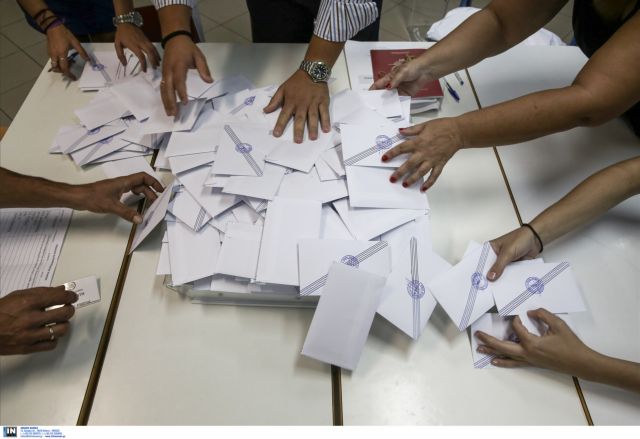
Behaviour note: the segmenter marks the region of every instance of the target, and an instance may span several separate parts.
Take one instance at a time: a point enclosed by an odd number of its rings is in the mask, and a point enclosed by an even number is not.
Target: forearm
[[[304,60],[321,61],[332,67],[335,63],[341,52],[344,46],[344,42],[334,42],[326,40],[314,35],[310,42],[305,55]]]
[[[158,10],[158,14],[161,27],[162,33],[165,36],[173,32],[180,30],[190,31],[191,9],[189,6],[179,5],[171,5],[169,6],[163,7]]]
[[[587,380],[601,383],[618,387],[640,393],[640,364],[634,362],[618,359],[595,353],[589,365],[575,375],[581,378]]]
[[[40,178],[27,176],[15,173],[0,167],[0,208],[21,207],[67,207],[76,209],[81,208],[80,194],[77,186],[55,182]]]
[[[531,223],[546,244],[571,231],[590,222],[621,202],[635,195],[640,194],[640,156],[613,165],[598,172],[582,182],[563,198],[536,217]]]
[[[47,8],[47,4],[42,0],[18,0],[18,2],[31,17],[32,17],[40,11]]]
[[[134,5],[133,0],[113,0],[113,2],[115,13],[116,16],[121,15],[127,14],[128,13],[134,11]]]

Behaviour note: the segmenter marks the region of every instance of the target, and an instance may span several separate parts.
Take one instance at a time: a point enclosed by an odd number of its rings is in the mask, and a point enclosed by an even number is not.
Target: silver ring
[[[52,58],[51,63],[52,67],[56,67],[58,64],[57,60],[53,59]]]
[[[55,336],[53,329],[50,325],[48,328],[49,329],[50,337],[50,341],[54,341],[56,337]]]

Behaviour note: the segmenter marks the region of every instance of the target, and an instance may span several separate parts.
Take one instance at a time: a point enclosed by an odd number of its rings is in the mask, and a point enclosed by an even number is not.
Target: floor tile
[[[407,39],[393,33],[381,27],[380,32],[380,41],[406,41]]]
[[[206,31],[213,29],[218,26],[218,23],[217,23],[209,18],[201,14],[200,19],[202,26],[203,31],[206,33]]]
[[[245,43],[249,41],[232,31],[222,26],[219,26],[206,32],[205,33],[205,42],[243,42]]]
[[[19,50],[19,48],[13,44],[13,43],[1,34],[0,35],[0,58],[2,58],[15,52]]]
[[[202,15],[204,15],[209,18],[218,23],[224,23],[247,12],[246,3],[244,0],[203,0],[198,3],[198,9]]]
[[[383,13],[393,7],[398,5],[400,2],[397,0],[383,0],[382,9],[382,11]]]
[[[2,111],[0,109],[0,126],[5,127],[9,127],[11,123],[12,119]]]
[[[402,5],[398,5],[390,9],[383,14],[381,18],[381,28],[390,32],[407,40],[411,40],[407,27],[408,25],[429,23],[430,18],[420,13],[413,11],[409,8]]]
[[[21,48],[27,47],[46,39],[44,35],[32,28],[24,19],[15,23],[2,27],[1,32],[5,36],[17,46]]]
[[[10,90],[0,94],[0,109],[10,117],[13,119],[22,105],[33,85],[36,80],[33,80]]]
[[[248,41],[252,41],[252,37],[250,17],[248,12],[244,14],[229,21],[224,24],[225,27],[231,30],[240,35]]]
[[[39,74],[42,69],[38,64],[21,51],[18,51],[6,57],[2,58],[0,70],[1,71],[0,84],[0,93],[10,90],[21,84],[34,80]]]
[[[48,62],[49,58],[47,47],[47,41],[43,41],[23,49],[24,52],[32,59],[42,67]]]
[[[0,0],[0,27],[3,27],[9,24],[19,21],[24,20],[24,15],[21,9],[17,4],[16,0]]]

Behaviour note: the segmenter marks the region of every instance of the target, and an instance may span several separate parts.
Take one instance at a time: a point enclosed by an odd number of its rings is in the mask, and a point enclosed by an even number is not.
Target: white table
[[[563,238],[545,248],[544,257],[550,260],[570,260],[580,282],[589,308],[588,312],[573,316],[572,323],[577,332],[588,345],[605,354],[633,361],[640,362],[640,219],[640,198],[636,196],[616,207],[594,223]],[[640,141],[621,120],[614,120],[596,128],[578,128],[513,146],[499,147],[499,153],[523,221],[529,221],[568,192],[581,181],[593,173],[611,164],[640,154]],[[577,47],[518,47],[504,54],[484,61],[470,70],[482,107],[536,91],[569,85],[587,60]],[[637,424],[640,417],[640,395],[580,380],[590,413],[595,424]]]
[[[74,425],[78,417],[122,261],[131,228],[131,224],[114,217],[75,211],[64,243],[52,285],[56,285],[90,275],[96,275],[100,278],[101,302],[78,311],[72,320],[72,329],[68,335],[60,340],[55,351],[25,356],[0,357],[0,425]],[[1,143],[0,162],[2,166],[18,172],[71,183],[84,183],[106,178],[99,168],[84,170],[79,168],[66,156],[48,154],[48,149],[59,127],[74,122],[73,110],[88,102],[93,95],[80,92],[74,84],[69,85],[57,74],[47,73],[45,67]]]

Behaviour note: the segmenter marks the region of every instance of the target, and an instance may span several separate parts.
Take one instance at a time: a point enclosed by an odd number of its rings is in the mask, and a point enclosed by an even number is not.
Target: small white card
[[[77,302],[73,304],[77,309],[79,309],[89,305],[100,302],[101,298],[97,276],[89,276],[73,281],[64,283],[65,290],[70,291],[74,291],[79,297]]]

